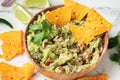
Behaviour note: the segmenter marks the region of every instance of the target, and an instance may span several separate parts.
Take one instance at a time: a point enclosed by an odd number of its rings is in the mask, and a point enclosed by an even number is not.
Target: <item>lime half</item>
[[[17,19],[24,23],[28,23],[31,19],[33,17],[31,13],[29,11],[19,4],[15,2],[12,7],[13,7],[13,12]]]
[[[30,8],[38,8],[42,9],[46,8],[50,6],[50,4],[48,0],[24,0],[24,2],[23,3],[25,7]]]

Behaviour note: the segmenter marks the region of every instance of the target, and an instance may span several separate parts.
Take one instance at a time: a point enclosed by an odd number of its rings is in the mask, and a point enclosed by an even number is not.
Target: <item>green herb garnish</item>
[[[116,47],[117,47],[116,50],[117,48],[117,53],[111,55],[110,58],[111,60],[117,62],[119,65],[120,63],[120,32],[118,32],[118,34],[116,36],[109,39],[109,43],[108,48],[110,49]]]
[[[110,56],[110,58],[111,60],[117,62],[120,66],[120,52],[117,53],[113,54]]]
[[[36,24],[31,24],[29,28],[30,28],[30,30],[35,32],[33,37],[32,38],[32,42],[36,43],[36,44],[40,45],[44,39],[48,38],[51,31],[52,33],[53,29],[52,25],[47,22],[48,21],[42,20],[42,21]]]
[[[2,18],[0,18],[0,23],[3,23],[7,25],[11,28],[13,28],[13,27],[10,22],[9,22],[6,20]]]
[[[118,45],[117,41],[118,43],[118,36],[114,36],[116,37],[113,37],[109,39],[109,43],[108,48],[110,48],[108,49],[113,48]]]

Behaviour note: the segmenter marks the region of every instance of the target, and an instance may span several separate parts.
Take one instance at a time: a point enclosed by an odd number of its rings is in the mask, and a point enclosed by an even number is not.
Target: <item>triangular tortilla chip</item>
[[[35,68],[34,67],[33,65],[29,63],[25,63],[24,65],[23,63],[22,70],[23,68],[25,75],[24,73],[25,79],[23,80],[29,80],[27,79],[31,78],[32,74],[33,73]]]
[[[0,56],[3,58],[5,58],[5,60],[10,60],[16,56],[16,55],[21,54],[22,54],[24,50],[23,43],[23,33],[20,29],[19,31],[11,31],[0,34],[0,38],[3,42],[2,46],[0,47],[2,47],[3,55]]]
[[[58,11],[60,9],[57,9],[46,13],[45,16],[45,17],[49,23],[51,23],[53,25],[57,24],[58,20],[58,14],[59,16]],[[53,16],[53,14],[54,14],[54,15]]]
[[[8,64],[4,62],[0,62],[0,73],[1,77],[0,78],[3,80],[29,80],[33,73],[35,68],[34,67],[33,65],[29,63],[26,63],[22,66],[24,67],[18,67]],[[29,73],[28,74],[28,72],[29,72]]]
[[[19,80],[23,78],[23,71],[19,68],[12,66],[4,62],[2,62],[0,63],[0,67],[1,79],[4,80]],[[18,75],[18,73],[19,73],[19,74]]]
[[[110,23],[98,13],[93,9],[90,9],[90,11],[88,13],[86,21],[85,26],[93,31],[95,36],[99,35],[111,29],[112,27],[111,23]]]
[[[89,9],[88,7],[76,2],[74,2],[71,0],[64,0],[65,4],[65,6],[68,6],[71,10],[72,8],[72,19],[81,20],[84,18],[87,13],[88,13]]]
[[[72,33],[74,37],[77,41],[81,41],[85,43],[86,45],[90,43],[91,41],[92,39],[93,41],[94,35],[93,31],[92,31],[89,29],[85,27],[78,26],[71,24],[70,23],[69,29]]]
[[[62,7],[61,9],[60,7],[59,14],[59,15],[58,19],[59,17],[58,22],[57,24],[60,26],[62,26],[67,25],[65,24],[71,20],[71,14],[72,10],[70,8],[66,7]]]
[[[56,9],[52,11],[46,13],[45,17],[47,20],[49,22],[53,25],[64,26],[65,24],[71,20],[71,9],[67,7],[62,7],[57,9]]]

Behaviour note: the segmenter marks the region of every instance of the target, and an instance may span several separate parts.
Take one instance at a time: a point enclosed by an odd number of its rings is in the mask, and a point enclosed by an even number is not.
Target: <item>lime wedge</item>
[[[33,17],[31,13],[29,11],[19,4],[15,2],[12,7],[13,7],[13,12],[17,19],[22,22],[24,23],[28,23],[31,19]]]
[[[50,4],[48,0],[24,0],[23,5],[28,8],[38,8],[43,9],[51,6],[50,5]]]

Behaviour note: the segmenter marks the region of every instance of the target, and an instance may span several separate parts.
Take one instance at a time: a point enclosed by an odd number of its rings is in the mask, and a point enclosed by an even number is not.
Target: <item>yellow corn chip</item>
[[[0,67],[1,79],[4,80],[19,80],[23,78],[23,74],[21,70],[20,69],[20,68],[15,67],[3,62],[0,63]],[[19,74],[18,75],[18,73],[19,73]]]
[[[64,0],[65,4],[65,6],[52,11],[46,14],[46,18],[50,23],[54,25],[55,24],[60,25],[58,26],[62,26],[64,25],[72,19],[81,20],[87,15],[85,14],[88,14],[87,17],[85,24],[85,27],[81,27],[73,25],[70,25],[69,28],[75,38],[75,39],[79,41],[80,40],[84,42],[85,44],[89,44],[89,43],[94,37],[103,33],[111,29],[112,27],[110,23],[99,14],[93,9],[88,10],[90,9],[89,8],[83,5],[76,2],[74,2],[71,0]]]
[[[71,10],[72,8],[72,19],[81,20],[84,18],[87,13],[88,13],[89,9],[88,7],[76,2],[74,2],[71,0],[64,0],[65,4],[65,6],[68,6]]]
[[[53,24],[51,25],[55,25],[55,24],[60,26],[64,26],[65,24],[71,20],[71,16],[73,20],[74,19],[80,20],[83,19],[85,15],[86,15],[89,10],[89,8],[83,5],[76,2],[74,2],[71,0],[65,0],[65,6],[54,10],[47,13],[46,13],[45,17],[49,23]]]
[[[48,22],[49,22],[53,25],[63,26],[68,22],[71,20],[71,9],[67,7],[62,7],[60,8],[59,8],[55,10],[51,11],[47,13],[46,14],[45,16]]]
[[[82,27],[70,24],[69,28],[72,33],[74,37],[77,41],[81,41],[85,43],[86,45],[90,43],[91,41],[92,39],[93,41],[94,36],[93,31],[92,31],[86,27]]]
[[[25,65],[24,63],[22,69],[23,69],[25,73],[24,77],[25,75],[25,79],[23,80],[29,80],[27,79],[31,78],[32,74],[33,73],[35,68],[34,67],[34,66],[29,63],[25,63]]]
[[[99,35],[111,29],[112,27],[111,23],[110,23],[98,13],[93,9],[90,9],[90,11],[88,13],[85,25],[87,27],[93,31],[95,36]]]
[[[1,79],[4,80],[29,80],[32,75],[34,71],[34,66],[32,64],[28,63],[24,64],[23,67],[18,67],[8,64],[4,62],[0,62],[0,74],[1,72],[0,76],[1,74]]]
[[[5,60],[10,60],[16,56],[16,55],[21,54],[22,54],[24,50],[23,43],[23,32],[21,31],[11,31],[7,32],[0,34],[0,38],[3,42],[2,46],[0,47],[2,47],[3,55],[0,56],[3,58],[5,58]]]
[[[71,12],[72,10],[70,8],[66,7],[62,7],[63,8],[60,8],[59,12],[59,16],[58,19],[59,17],[57,24],[60,26],[62,26],[67,25],[65,24],[71,20]]]
[[[45,16],[45,17],[49,23],[51,23],[53,25],[57,24],[58,20],[59,13],[58,15],[58,13],[59,9],[57,9],[46,13]]]
[[[77,80],[108,80],[108,75],[106,74],[102,74],[100,75],[92,76],[84,77]]]

